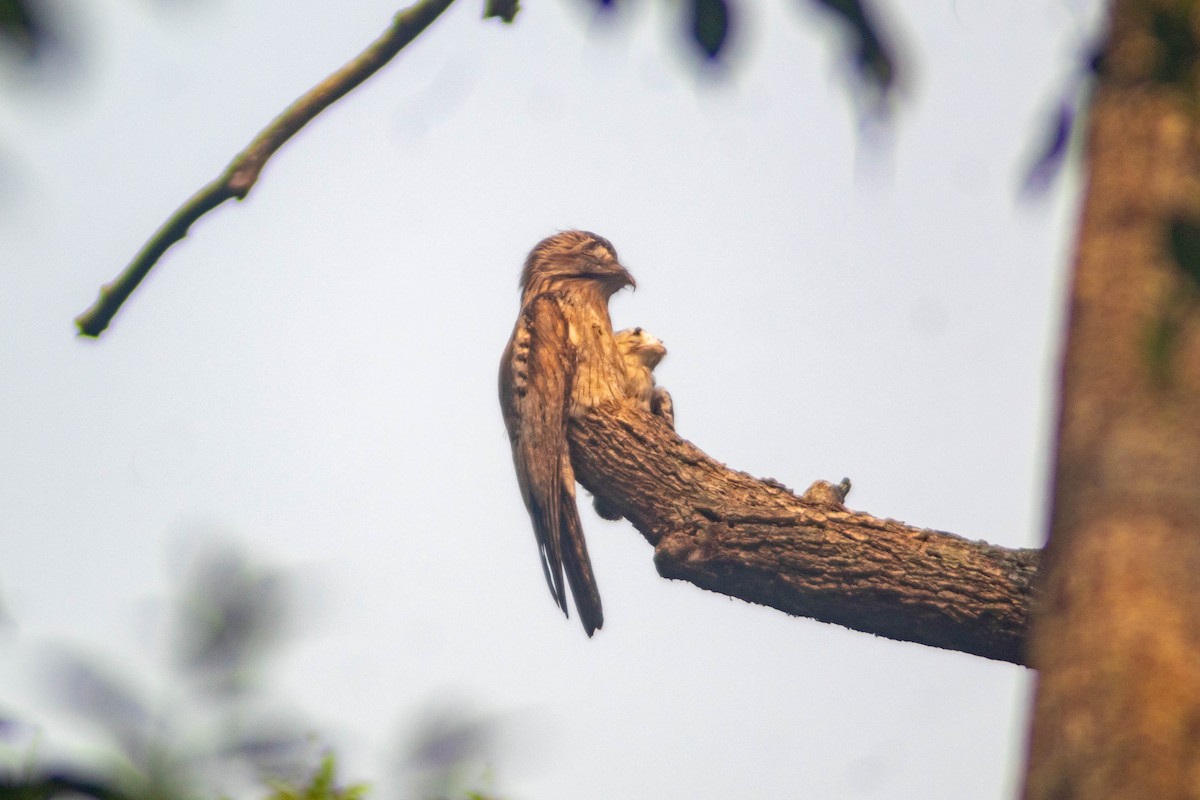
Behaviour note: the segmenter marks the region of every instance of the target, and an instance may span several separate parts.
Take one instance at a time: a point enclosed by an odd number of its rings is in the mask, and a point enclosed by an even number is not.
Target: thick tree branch
[[[729,470],[671,431],[661,420],[635,408],[610,404],[571,424],[572,461],[579,482],[628,519],[655,547],[655,563],[662,576],[686,580],[703,588],[860,631],[1025,665],[1024,647],[1032,584],[1039,562],[1039,550],[1009,549],[847,510],[822,482],[801,498],[778,483]]]
[[[170,247],[185,237],[194,222],[230,198],[243,199],[255,184],[265,164],[284,143],[326,108],[351,91],[380,69],[423,31],[450,5],[453,0],[421,0],[396,15],[387,30],[363,51],[287,107],[238,154],[221,175],[187,200],[154,234],[115,280],[101,287],[99,298],[91,307],[75,319],[80,335],[95,337],[103,332],[126,300]]]

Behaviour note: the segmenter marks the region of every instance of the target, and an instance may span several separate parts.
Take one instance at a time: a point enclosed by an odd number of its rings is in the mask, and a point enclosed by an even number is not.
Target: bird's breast
[[[569,315],[569,335],[576,352],[576,372],[573,384],[571,415],[578,417],[597,405],[614,400],[622,400],[628,394],[623,359],[618,349],[606,310],[599,314],[589,309],[580,309],[579,313]]]

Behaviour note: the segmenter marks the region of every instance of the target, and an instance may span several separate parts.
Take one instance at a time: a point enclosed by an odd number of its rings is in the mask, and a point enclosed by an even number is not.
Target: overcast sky
[[[99,342],[75,338],[72,321],[181,201],[212,178],[278,110],[378,35],[397,6],[387,0],[343,4],[218,0],[190,5],[98,0],[78,5],[76,66],[60,82],[25,87],[6,77],[0,101],[0,264],[0,596],[15,625],[0,641],[0,710],[50,721],[18,681],[38,644],[55,641],[147,675],[164,645],[147,611],[171,591],[181,551],[217,536],[288,572],[303,599],[296,637],[273,664],[274,687],[341,751],[347,776],[383,784],[389,761],[430,707],[456,704],[502,731],[488,787],[508,798],[1006,798],[1020,770],[1030,673],[1020,668],[805,621],[657,577],[650,547],[631,526],[582,514],[605,609],[605,628],[590,641],[548,598],[495,397],[498,360],[517,314],[519,265],[531,245],[559,228],[584,227],[610,238],[640,285],[611,303],[615,326],[646,326],[669,347],[658,377],[674,394],[678,432],[729,466],[802,489],[815,479],[852,478],[851,508],[1012,547],[1042,542],[1054,382],[1079,177],[1072,168],[1038,201],[1020,197],[1021,178],[1096,26],[1096,2],[1051,0],[912,0],[884,4],[907,70],[900,111],[884,135],[861,136],[839,44],[826,19],[801,2],[744,3],[724,74],[699,76],[680,39],[672,5],[644,0],[600,21],[582,0],[530,0],[512,27],[481,20],[479,3],[461,0],[394,63],[300,134],[271,162],[249,200],[214,212],[172,251]],[[64,722],[43,732],[48,740],[88,738]]]

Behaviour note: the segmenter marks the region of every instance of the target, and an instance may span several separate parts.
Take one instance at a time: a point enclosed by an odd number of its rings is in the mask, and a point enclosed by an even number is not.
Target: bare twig
[[[380,69],[423,31],[450,5],[453,0],[420,0],[397,14],[386,31],[357,56],[311,89],[284,110],[239,153],[220,176],[192,196],[160,227],[115,280],[102,286],[98,300],[75,320],[80,335],[96,337],[105,330],[120,307],[170,247],[186,236],[191,224],[230,198],[243,199],[255,184],[266,162],[291,137],[326,108],[355,88]]]

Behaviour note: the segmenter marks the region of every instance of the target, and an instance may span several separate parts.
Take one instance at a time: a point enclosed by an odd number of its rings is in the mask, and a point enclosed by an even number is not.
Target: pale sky
[[[292,575],[304,619],[273,665],[274,689],[341,753],[345,777],[387,788],[391,759],[424,713],[441,703],[465,707],[501,731],[487,789],[517,800],[644,798],[1008,798],[1019,774],[1030,676],[1025,669],[798,619],[656,576],[651,548],[629,524],[600,521],[584,502],[584,524],[605,608],[605,628],[590,641],[548,598],[495,397],[498,360],[517,314],[517,275],[527,249],[554,230],[580,226],[610,238],[640,285],[611,303],[615,326],[644,325],[669,347],[657,376],[674,394],[678,432],[729,466],[802,489],[815,479],[853,479],[849,507],[1012,547],[1041,544],[1066,269],[1076,213],[1078,174],[1069,169],[1041,200],[1025,201],[1017,189],[1096,24],[1095,1],[911,0],[884,4],[908,71],[900,112],[885,137],[861,136],[836,37],[804,2],[745,3],[726,75],[698,77],[679,39],[672,5],[644,0],[603,21],[581,0],[527,0],[514,26],[479,20],[480,4],[462,0],[381,74],[319,118],[270,163],[248,201],[212,213],[163,262],[99,342],[75,338],[72,321],[180,202],[207,181],[283,106],[378,35],[398,6],[381,0],[348,4],[218,0],[190,5],[98,0],[80,5],[78,71],[63,84],[0,87],[0,264],[0,597],[16,625],[0,638],[0,711],[45,722],[45,747],[90,736],[44,710],[23,684],[37,646],[53,641],[148,676],[163,648],[151,610],[172,589],[179,552],[205,535],[230,540]]]

